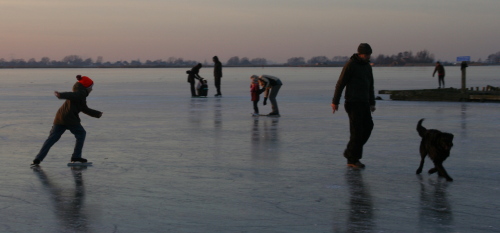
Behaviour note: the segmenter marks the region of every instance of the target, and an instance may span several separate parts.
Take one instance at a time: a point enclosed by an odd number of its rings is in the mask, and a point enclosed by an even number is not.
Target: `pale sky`
[[[223,63],[233,56],[253,58],[261,57],[281,64],[291,57],[303,57],[307,60],[314,56],[349,56],[356,52],[359,43],[370,43],[375,57],[379,54],[390,55],[405,51],[417,52],[425,49],[435,55],[435,59],[443,61],[455,61],[457,56],[471,56],[472,60],[485,59],[489,55],[500,51],[500,0],[258,0],[71,0],[0,0],[0,58],[10,60],[48,57],[52,60],[60,60],[69,54],[94,59],[101,55],[105,61],[130,60],[166,60],[171,57],[210,62],[213,55],[217,55]]]

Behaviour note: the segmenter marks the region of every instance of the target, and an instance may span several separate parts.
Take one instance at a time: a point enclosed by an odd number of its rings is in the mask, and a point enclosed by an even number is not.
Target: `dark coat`
[[[374,82],[372,68],[368,61],[365,61],[359,58],[358,54],[354,54],[350,59],[344,66],[342,72],[336,85],[334,95],[332,101],[333,104],[338,105],[340,101],[344,88],[346,88],[345,99],[346,102],[355,102],[368,103],[373,106],[375,105],[374,88]]]
[[[250,87],[251,97],[251,101],[259,101],[260,97],[260,93],[259,84],[257,83],[252,83]]]
[[[79,112],[82,112],[92,117],[99,118],[102,114],[102,112],[89,108],[86,103],[86,98],[89,94],[87,90],[83,85],[78,82],[76,82],[73,87],[73,92],[64,92],[60,93],[60,99],[67,99],[64,103],[59,109],[56,114],[53,124],[58,125],[76,125],[80,124]]]
[[[200,79],[201,77],[199,75],[200,68],[196,66],[192,68],[188,73],[188,77],[187,82],[191,83],[195,83],[195,79]]]
[[[215,78],[219,78],[223,77],[222,72],[222,66],[221,62],[217,60],[214,65],[214,76]]]
[[[443,76],[445,76],[445,70],[443,65],[441,64],[437,64],[435,67],[435,69],[433,73],[433,77],[437,71],[438,75]]]
[[[264,96],[266,98],[270,97],[269,96],[270,89],[274,87],[275,86],[279,86],[283,85],[283,84],[280,79],[274,76],[268,75],[261,75],[258,80],[264,82],[265,85],[264,86],[261,90],[261,94],[263,92],[265,93]]]

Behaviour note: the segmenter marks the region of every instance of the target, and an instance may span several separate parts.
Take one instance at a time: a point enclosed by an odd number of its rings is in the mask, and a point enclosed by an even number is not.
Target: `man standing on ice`
[[[344,156],[347,160],[347,165],[354,168],[363,168],[366,166],[359,161],[362,157],[363,147],[370,137],[374,124],[372,118],[371,113],[375,111],[374,84],[372,69],[369,59],[372,53],[371,45],[365,43],[361,43],[358,48],[358,53],[353,55],[350,59],[344,66],[336,85],[334,94],[331,105],[334,114],[337,110],[344,88],[346,88],[344,107],[349,117],[350,131],[350,139],[344,152]]]
[[[71,158],[71,162],[80,162],[84,163],[88,161],[82,157],[82,150],[86,136],[86,132],[80,122],[79,113],[82,112],[92,117],[99,118],[102,116],[102,112],[89,108],[86,103],[86,98],[90,93],[94,84],[92,80],[86,76],[77,75],[76,77],[78,81],[74,84],[72,92],[54,92],[55,96],[60,99],[67,99],[59,109],[56,114],[50,134],[36,157],[33,161],[33,165],[38,165],[46,156],[51,148],[60,138],[65,131],[68,130],[75,136],[76,140],[74,151]]]
[[[442,87],[445,88],[445,84],[444,80],[445,74],[445,70],[442,64],[438,61],[437,63],[436,61],[436,65],[432,75],[432,77],[434,77],[436,72],[438,73],[438,80],[439,88],[441,88],[441,83],[442,85]]]
[[[222,96],[221,91],[221,79],[223,75],[222,74],[222,64],[217,56],[215,56],[213,57],[214,67],[214,83],[216,88],[217,94],[216,92],[215,97],[220,97]]]

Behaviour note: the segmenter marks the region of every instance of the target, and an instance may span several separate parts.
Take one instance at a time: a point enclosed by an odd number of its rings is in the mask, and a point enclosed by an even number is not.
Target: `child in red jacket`
[[[259,112],[258,103],[260,99],[260,91],[259,87],[258,76],[254,75],[253,74],[250,78],[251,80],[250,93],[251,91],[251,101],[253,101],[253,105],[254,111],[253,116],[259,116]]]

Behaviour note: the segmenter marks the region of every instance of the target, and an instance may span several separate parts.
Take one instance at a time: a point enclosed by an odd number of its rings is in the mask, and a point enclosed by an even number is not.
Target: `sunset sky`
[[[314,56],[349,56],[356,52],[358,44],[364,42],[371,44],[375,56],[379,54],[391,55],[405,51],[417,52],[425,49],[434,54],[437,60],[454,62],[457,56],[471,56],[472,60],[485,59],[489,55],[500,51],[500,0],[494,0],[282,0],[88,0],[84,1],[68,0],[0,0],[0,7],[0,57],[7,60],[49,57],[53,60],[60,60],[68,55],[78,55],[82,57],[95,59],[101,55],[105,61],[132,60],[166,60],[170,57],[182,58],[186,60],[211,61],[211,56],[218,55],[223,63],[233,56],[253,58],[261,57],[281,64],[291,57],[303,57],[307,60]]]

